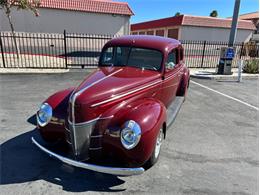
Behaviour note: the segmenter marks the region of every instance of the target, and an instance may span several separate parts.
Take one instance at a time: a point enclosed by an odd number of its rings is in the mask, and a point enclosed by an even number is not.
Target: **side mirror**
[[[100,57],[99,56],[95,58],[94,59],[94,60],[97,64],[99,61]]]
[[[169,62],[168,64],[167,62],[166,68],[169,69],[173,69],[174,68],[176,64],[173,63],[175,62]]]

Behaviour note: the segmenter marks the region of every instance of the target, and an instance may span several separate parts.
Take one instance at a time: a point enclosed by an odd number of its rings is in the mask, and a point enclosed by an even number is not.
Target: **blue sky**
[[[135,23],[149,20],[156,19],[173,16],[176,12],[180,12],[184,14],[193,15],[208,16],[211,11],[215,9],[218,11],[219,17],[227,17],[232,16],[233,12],[234,4],[235,0],[117,0],[119,1],[128,2],[135,14],[131,19],[131,23]],[[241,0],[240,10],[240,14],[251,12],[258,11],[259,7],[259,0]]]

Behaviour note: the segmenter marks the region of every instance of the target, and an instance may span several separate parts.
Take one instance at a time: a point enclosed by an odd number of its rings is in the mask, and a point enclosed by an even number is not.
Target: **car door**
[[[165,64],[164,81],[163,79],[162,90],[163,94],[162,95],[163,98],[162,98],[166,106],[168,107],[172,102],[175,98],[179,83],[181,75],[180,73],[181,65],[179,62],[179,49],[177,48],[175,48],[168,54],[167,59]]]

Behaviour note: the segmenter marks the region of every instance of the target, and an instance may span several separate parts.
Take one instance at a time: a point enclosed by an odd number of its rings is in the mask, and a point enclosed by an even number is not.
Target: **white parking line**
[[[208,90],[216,93],[226,97],[233,100],[245,105],[252,108],[256,110],[259,110],[259,108],[252,105],[243,101],[233,97],[225,94],[213,89],[199,83],[195,82],[191,80],[190,81],[190,82],[199,86],[203,88],[208,89]]]

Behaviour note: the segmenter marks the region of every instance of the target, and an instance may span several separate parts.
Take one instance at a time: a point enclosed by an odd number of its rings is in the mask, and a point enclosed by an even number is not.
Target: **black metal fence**
[[[100,55],[101,50],[105,43],[115,36],[109,35],[97,35],[75,34],[67,34],[64,30],[63,34],[31,33],[15,33],[15,39],[17,44],[18,50],[16,49],[13,36],[8,32],[0,32],[0,68],[71,68],[78,67],[82,68],[89,67],[97,67],[97,62],[96,58]],[[188,67],[201,68],[214,68],[217,66],[219,59],[221,47],[228,46],[227,42],[192,41],[181,41],[185,50],[185,60]],[[235,43],[236,51],[236,55],[233,61],[233,67],[237,67],[237,60],[242,59],[248,59],[258,57],[258,45],[253,45],[241,43]]]
[[[184,52],[186,65],[189,67],[196,68],[216,68],[219,61],[221,49],[223,47],[228,47],[228,42],[203,41],[188,41],[184,40],[182,41],[181,41],[184,48],[185,54]],[[232,67],[237,67],[238,61],[238,60],[242,59],[245,60],[253,58],[258,58],[258,56],[259,46],[255,44],[251,43],[235,43],[234,46],[236,51],[235,56],[232,62]]]
[[[1,32],[0,35],[0,42],[1,54],[2,52],[0,63],[0,67],[9,68],[67,68],[64,55],[63,56],[65,45],[64,47],[65,40],[64,42],[64,37],[60,34],[55,34],[33,33],[16,33],[15,36],[16,44],[17,42],[18,52],[14,43],[14,39],[11,33],[5,33]]]
[[[64,33],[65,41],[65,52],[64,56],[66,57],[67,61],[67,66],[70,67],[83,67],[81,68],[88,67],[96,67],[97,65],[97,57],[99,57],[103,46],[104,46],[107,41],[111,40],[114,36],[110,35],[96,35],[74,34],[68,34]]]
[[[14,39],[10,32],[0,32],[0,53],[1,51],[0,60],[0,68],[46,68],[51,69],[58,68],[63,69],[61,68],[88,67],[97,67],[97,62],[96,57],[99,56],[102,48],[106,42],[115,36],[109,35],[96,35],[74,34],[67,34],[64,30],[64,34],[31,33],[15,33],[15,39],[19,50],[16,49]]]

